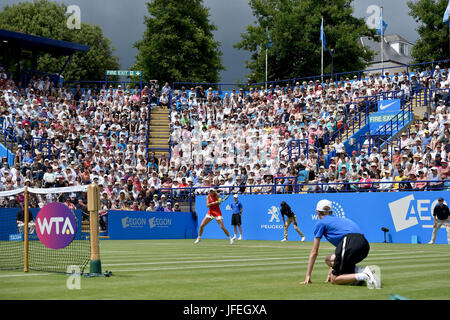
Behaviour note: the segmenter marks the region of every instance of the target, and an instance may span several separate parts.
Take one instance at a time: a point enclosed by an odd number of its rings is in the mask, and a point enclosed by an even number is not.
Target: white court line
[[[125,259],[134,257],[138,258],[147,259],[150,257],[145,257],[146,254],[151,255],[151,258],[157,258],[155,259],[162,258],[167,259],[167,253],[154,254],[150,252],[146,253],[132,254],[110,255],[108,251],[108,253],[103,253],[101,257],[107,257],[112,259],[117,260]],[[183,259],[183,257],[197,257],[210,256],[211,253],[181,253],[176,255],[178,256],[169,259]],[[419,254],[426,253],[424,254],[435,253],[439,253],[446,254],[449,252],[431,251],[414,251],[413,254]],[[260,256],[262,253],[250,253],[249,255],[233,256],[228,255],[224,255],[224,257],[234,257],[239,258],[239,257]],[[409,252],[392,250],[382,250],[382,251],[387,252],[395,252],[391,254],[404,254],[408,255],[413,253]],[[285,255],[277,251],[275,255],[271,254],[266,254],[273,257],[278,255],[283,258]],[[383,253],[378,254],[378,253],[369,253],[370,256],[377,255],[387,255]],[[298,257],[303,257],[302,255],[298,255]],[[376,250],[376,252],[381,251],[381,250]]]
[[[234,259],[228,260],[183,260],[186,258],[180,257],[175,257],[171,258],[161,257],[165,260],[158,261],[146,262],[133,262],[110,264],[106,265],[133,265],[146,264],[179,263],[181,262],[186,263],[191,263],[214,262],[214,261],[221,262],[246,261],[272,259],[303,259],[309,257],[306,255],[299,255],[291,256],[281,255],[277,257],[272,255],[269,257],[258,257],[253,259],[249,259],[249,256],[224,256],[224,258],[248,258],[246,259],[238,260]],[[398,253],[377,253],[369,254],[368,258],[373,257],[399,255],[410,255],[413,253],[407,252],[400,252]],[[143,257],[140,255],[130,255],[130,257],[142,258],[136,261],[142,260],[146,260],[150,259],[155,260],[159,260],[154,257]],[[412,254],[420,254],[435,254],[440,252],[433,252],[419,251]],[[111,258],[110,260],[119,261],[124,259]],[[202,255],[198,257],[203,258]],[[193,258],[191,255],[189,258]],[[129,259],[126,260],[129,261]]]
[[[211,265],[193,266],[171,267],[148,268],[134,269],[130,269],[114,270],[113,272],[129,272],[152,271],[174,271],[191,269],[199,269],[222,268],[245,267],[273,266],[278,265],[307,265],[309,261],[305,260],[306,261],[284,262],[269,263],[249,264],[245,264],[223,265]],[[383,258],[380,260],[392,260],[397,258]],[[406,257],[408,258],[403,258],[404,260],[413,259],[415,258],[411,257]],[[446,262],[441,264],[447,265]],[[417,262],[414,267],[418,266]],[[404,266],[401,267],[405,268]]]
[[[32,274],[22,273],[20,274],[12,274],[0,275],[0,278],[18,277],[24,277],[37,276],[41,276],[54,275],[58,273],[40,273]]]
[[[212,260],[198,260],[176,261],[172,261],[150,262],[146,262],[124,263],[118,263],[104,264],[102,265],[109,266],[121,266],[142,265],[148,265],[165,264],[169,264],[192,263],[201,263],[230,262],[249,261],[272,260],[280,260],[295,259],[299,259],[299,257],[287,257],[267,258],[261,257],[263,258],[247,259],[234,259]]]
[[[159,243],[153,242],[145,243],[139,242],[134,244],[141,245],[147,245],[151,246],[158,245],[176,245],[173,243],[167,242]]]
[[[205,263],[228,262],[242,262],[249,261],[272,260],[290,260],[294,259],[299,260],[308,259],[308,256],[294,256],[290,257],[266,257],[247,259],[231,259],[209,260],[189,260],[169,261],[167,260],[163,261],[141,262],[115,263],[107,263],[102,265],[107,266],[121,266],[158,265],[180,264],[181,263],[185,264],[194,263]],[[434,253],[431,255],[421,256],[419,257],[413,256],[409,253],[401,253],[396,255],[391,259],[403,259],[398,255],[408,255],[408,258],[414,259],[435,257],[442,257],[442,255],[434,255]],[[393,256],[395,255],[387,253],[385,254],[374,254],[370,255],[365,259],[372,258],[376,258],[384,256]]]
[[[202,265],[192,266],[170,267],[149,268],[131,269],[113,270],[113,273],[124,272],[156,271],[172,271],[192,269],[202,269],[219,268],[242,267],[255,267],[264,266],[287,265],[300,265],[307,264],[308,262],[305,258],[305,261],[300,261],[286,262],[281,261],[273,263],[261,263],[257,264],[253,263],[249,264],[219,265]],[[428,255],[430,256],[413,257],[415,256],[401,257],[387,257],[381,258],[375,261],[394,260],[408,260],[422,258],[426,259],[433,258],[442,258],[442,255]],[[18,274],[12,274],[0,275],[0,278],[16,277],[43,276],[54,275],[57,273],[43,273],[29,274],[22,273]],[[413,267],[421,266],[421,264],[414,263]],[[447,265],[447,261],[440,264]],[[399,268],[405,268],[405,266],[399,266]],[[369,257],[365,259],[364,258],[363,262],[367,259],[371,257]],[[108,264],[103,264],[104,266]],[[388,267],[389,269],[393,267]]]

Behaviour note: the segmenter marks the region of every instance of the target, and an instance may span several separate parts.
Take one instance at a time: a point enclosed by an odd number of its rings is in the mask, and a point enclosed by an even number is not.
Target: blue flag
[[[326,50],[326,42],[324,30],[323,25],[323,16],[322,19],[320,33],[320,41],[324,42],[323,43],[323,50]]]
[[[444,14],[443,21],[443,23],[449,25],[449,21],[450,7],[450,0],[448,4],[448,5]]]
[[[388,25],[387,24],[382,18],[382,12],[380,9],[380,15],[377,30],[377,34],[379,35],[383,35],[384,37],[385,31]]]
[[[272,42],[269,31],[268,32],[268,27],[266,27],[266,33],[268,41],[266,45],[267,48],[270,48],[272,46]]]

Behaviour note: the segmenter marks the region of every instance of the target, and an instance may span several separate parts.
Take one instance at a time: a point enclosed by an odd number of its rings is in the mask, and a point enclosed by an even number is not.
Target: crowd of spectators
[[[68,187],[97,183],[101,188],[103,209],[144,210],[151,208],[162,211],[179,211],[179,204],[173,205],[157,192],[161,185],[158,167],[168,162],[167,155],[157,159],[154,154],[147,156],[147,121],[149,104],[157,82],[143,88],[117,85],[117,88],[94,85],[88,88],[83,88],[79,85],[72,89],[59,83],[55,86],[47,77],[33,77],[25,87],[9,78],[5,69],[0,71],[0,106],[2,114],[1,122],[3,135],[14,142],[15,150],[13,166],[5,156],[0,163],[0,191],[12,190],[26,185],[37,188]],[[50,193],[45,195],[32,194],[30,200],[31,207],[41,207],[52,200],[68,201],[78,209],[86,209],[86,195],[79,192],[60,195]],[[20,205],[23,201],[23,197],[1,197],[2,206]]]
[[[210,88],[206,90],[200,86],[187,89],[173,90],[167,82],[162,86],[153,80],[148,88],[96,85],[85,88],[54,84],[46,77],[35,76],[27,84],[15,83],[4,69],[0,71],[0,104],[3,135],[15,143],[14,164],[10,166],[6,157],[0,162],[0,191],[14,190],[25,185],[40,188],[86,185],[95,182],[101,187],[102,210],[180,211],[180,201],[188,194],[188,188],[197,187],[196,193],[204,193],[212,186],[240,193],[294,192],[299,191],[322,192],[413,189],[422,190],[425,185],[415,180],[435,181],[434,189],[446,187],[439,180],[448,179],[449,131],[448,118],[448,69],[441,70],[437,67],[415,75],[399,74],[382,76],[378,73],[351,79],[299,82],[292,86],[288,83],[230,91],[222,96]],[[327,165],[323,151],[327,137],[340,128],[366,105],[367,98],[386,91],[385,99],[400,89],[409,99],[421,87],[436,88],[435,103],[427,119],[416,124],[415,128],[399,142],[398,149],[390,155],[387,150],[367,149],[347,155],[341,141],[337,138],[332,147],[336,155]],[[147,137],[149,104],[155,108],[171,108],[171,157],[147,154]],[[72,207],[86,210],[86,194],[75,192],[60,196],[56,194],[31,195],[31,207],[39,207],[58,198]],[[0,198],[2,206],[18,206],[24,201],[18,196]],[[290,151],[289,145],[295,140],[303,140],[298,146]],[[387,183],[387,181],[412,180],[407,183]]]
[[[383,78],[379,73],[357,76],[352,79],[342,77],[337,83],[328,78],[323,84],[319,80],[298,82],[293,87],[289,84],[252,87],[247,92],[242,89],[235,89],[222,95],[212,89],[204,90],[201,86],[173,91],[174,103],[171,115],[171,169],[173,173],[183,171],[177,178],[184,177],[189,186],[200,187],[220,186],[224,189],[255,193],[304,191],[317,192],[395,190],[410,185],[387,183],[391,180],[412,178],[414,173],[417,179],[433,181],[448,179],[447,171],[442,164],[449,158],[447,112],[449,87],[448,70],[437,66],[432,71],[428,68],[422,72],[411,74],[386,72]],[[398,147],[381,151],[376,148],[367,150],[368,142],[361,153],[346,154],[344,145],[337,137],[332,144],[333,156],[328,166],[323,151],[327,138],[366,106],[367,99],[382,92],[384,100],[397,97],[400,90],[408,102],[421,88],[432,89],[433,105],[423,122],[419,121],[398,143]],[[418,171],[415,165],[420,156],[426,170]],[[429,182],[424,188],[435,189],[443,187],[441,182],[436,184]],[[423,189],[423,183],[412,184],[412,189]],[[230,188],[245,184],[247,188]],[[398,154],[405,162],[397,161]],[[408,162],[414,165],[411,171]],[[289,148],[296,143],[297,147]]]

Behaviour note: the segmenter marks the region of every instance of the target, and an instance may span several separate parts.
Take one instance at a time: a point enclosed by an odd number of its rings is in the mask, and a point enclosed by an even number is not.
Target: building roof
[[[0,41],[7,42],[8,45],[18,47],[29,50],[34,50],[51,53],[53,55],[59,56],[70,55],[78,51],[82,51],[85,52],[89,50],[90,46],[69,42],[42,37],[1,29],[0,30]]]
[[[406,43],[412,45],[414,44],[410,42],[401,36],[397,34],[391,34],[389,35],[385,35],[384,37],[386,41],[386,42],[390,43],[397,42],[401,42]]]
[[[404,42],[412,44],[406,40],[398,35],[394,34],[392,35],[386,35],[384,38],[384,42],[383,49],[384,53],[383,58],[384,62],[391,61],[403,65],[410,64],[413,60],[411,56],[407,56],[401,55],[394,50],[389,44],[393,42]],[[381,62],[381,43],[374,40],[368,37],[361,37],[361,41],[363,45],[369,47],[370,50],[376,52],[371,62],[374,63]]]

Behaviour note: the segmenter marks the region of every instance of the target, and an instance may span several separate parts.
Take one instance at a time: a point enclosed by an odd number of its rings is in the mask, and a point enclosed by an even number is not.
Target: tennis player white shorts
[[[204,217],[208,218],[216,220],[216,221],[223,220],[223,216],[222,215],[218,216],[213,216],[209,214],[205,214],[207,215]]]

